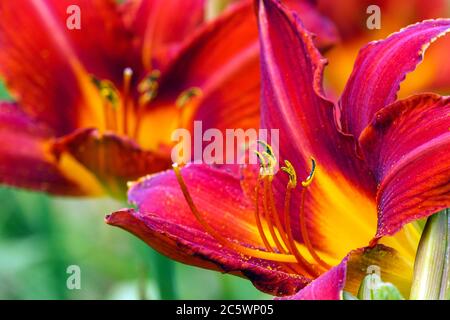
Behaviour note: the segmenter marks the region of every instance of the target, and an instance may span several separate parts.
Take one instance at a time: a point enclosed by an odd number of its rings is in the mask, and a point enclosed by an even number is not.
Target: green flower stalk
[[[449,277],[450,254],[449,231],[450,227],[449,220],[449,209],[446,209],[428,218],[426,225],[421,238],[417,252],[414,268],[414,276],[410,296],[410,300],[447,300],[450,298]]]

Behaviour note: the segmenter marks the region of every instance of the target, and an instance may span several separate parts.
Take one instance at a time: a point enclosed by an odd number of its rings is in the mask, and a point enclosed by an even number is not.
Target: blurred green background
[[[239,278],[184,265],[173,262],[160,255],[130,234],[120,229],[106,225],[103,221],[105,215],[127,205],[108,199],[92,199],[58,198],[39,193],[0,187],[0,299],[266,299],[270,297],[256,290],[249,282]],[[78,265],[81,270],[81,290],[69,290],[66,284],[67,278],[71,275],[66,272],[69,265]],[[0,84],[0,99],[5,99],[8,95]]]

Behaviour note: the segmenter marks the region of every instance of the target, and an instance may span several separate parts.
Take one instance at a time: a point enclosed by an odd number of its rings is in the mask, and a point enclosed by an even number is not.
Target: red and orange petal
[[[260,290],[276,295],[284,295],[293,294],[310,281],[306,277],[286,273],[279,263],[248,257],[226,246],[206,232],[188,206],[173,172],[165,172],[137,182],[129,191],[129,200],[138,207],[136,211],[123,210],[106,217],[108,223],[118,226],[135,234],[157,250],[166,255],[181,262],[210,269],[228,272],[249,278]],[[188,165],[181,171],[195,205],[210,227],[233,243],[252,248],[260,248],[264,246],[258,232],[254,217],[252,206],[245,197],[240,186],[239,178],[229,172],[202,165]],[[220,205],[216,202],[220,198]]]
[[[450,31],[450,19],[438,19],[425,21],[408,27],[383,40],[370,43],[360,51],[351,76],[346,86],[340,101],[340,105],[342,109],[342,126],[344,131],[358,137],[361,132],[369,123],[376,112],[387,105],[395,101],[400,84],[408,73],[414,70],[418,64],[422,61],[424,53],[430,43]]]
[[[279,158],[280,166],[285,159],[292,163],[300,180],[305,180],[311,169],[311,156],[317,161],[317,170],[315,178],[307,193],[304,213],[306,217],[306,223],[314,246],[327,251],[340,261],[353,248],[366,245],[372,236],[376,225],[376,209],[374,204],[375,182],[361,160],[356,157],[354,141],[339,132],[335,122],[334,105],[322,95],[322,72],[325,62],[313,45],[311,37],[301,24],[283,7],[274,1],[260,1],[259,10],[259,22],[262,47],[262,118],[263,127],[271,129],[279,129],[280,140],[279,147],[280,151]],[[283,206],[284,194],[288,179],[286,174],[279,172],[274,179],[275,195],[280,211]],[[296,190],[293,194],[291,210],[292,221],[298,221],[300,204],[300,191]],[[348,230],[359,230],[355,234]],[[338,244],[336,238],[343,239]],[[291,44],[285,47],[284,43]]]
[[[182,175],[196,205],[203,214],[210,225],[228,237],[235,238],[254,246],[258,246],[262,244],[257,232],[253,211],[253,205],[245,196],[241,189],[239,177],[225,170],[204,165],[189,164],[182,169]],[[202,226],[196,220],[184,198],[174,173],[169,171],[137,181],[130,189],[127,199],[137,206],[140,214],[156,214],[161,218],[192,228],[203,230]],[[217,199],[222,199],[218,207]]]
[[[51,0],[43,1],[20,0],[16,1],[3,1],[0,5],[0,74],[14,98],[18,101],[27,113],[51,127],[57,135],[64,135],[84,124],[101,125],[101,105],[90,81],[89,72],[113,80],[121,76],[122,68],[128,64],[123,59],[133,58],[125,53],[129,46],[128,37],[125,33],[119,16],[116,11],[115,1],[84,0],[68,1]],[[78,5],[82,12],[82,21],[81,30],[68,30],[66,23],[68,17],[67,8],[71,5]],[[97,34],[105,35],[98,40]],[[88,27],[91,32],[84,32]],[[23,14],[17,15],[20,10]]]
[[[444,17],[448,15],[447,1],[443,0],[430,1],[424,0],[346,0],[342,1],[326,0],[318,0],[317,4],[319,11],[331,19],[337,27],[344,43],[348,43],[355,40],[359,37],[364,38],[368,41],[376,39],[373,37],[384,37],[406,25],[427,19]],[[368,18],[371,13],[367,13],[367,8],[372,5],[376,5],[380,7],[382,14],[382,28],[379,30],[372,30],[368,29],[366,23]]]
[[[379,212],[379,217],[377,237],[394,234],[404,225],[410,221],[426,217],[440,210],[450,206],[450,156],[448,152],[450,145],[450,98],[431,94],[422,94],[399,101],[382,109],[376,113],[371,123],[361,134],[360,143],[365,156],[376,177],[379,187],[377,197]]]
[[[27,116],[16,104],[0,103],[0,138],[2,142],[0,145],[0,182],[8,185],[52,193],[62,195],[87,195],[98,194],[99,190],[95,190],[90,186],[81,181],[73,179],[60,169],[59,164],[49,151],[49,145],[52,138],[52,131],[45,126],[38,123]]]
[[[197,33],[184,43],[180,51],[169,66],[166,73],[162,79],[159,94],[160,101],[168,101],[172,100],[184,91],[193,88],[200,88],[201,94],[194,105],[189,105],[183,113],[183,125],[188,127],[192,126],[192,120],[203,120],[203,129],[216,128],[223,130],[227,128],[255,128],[259,126],[260,70],[257,25],[252,1],[242,1],[231,7],[215,20],[208,23],[201,27]],[[319,14],[314,7],[301,1],[287,1],[287,5],[305,19],[305,25],[317,34],[317,42],[328,45],[335,41],[335,31],[328,20]]]
[[[314,42],[319,49],[325,51],[330,47],[338,43],[340,39],[339,31],[336,27],[335,23],[319,10],[317,4],[310,1],[298,0],[284,0],[283,4],[291,10],[299,15],[306,29],[315,35]]]
[[[110,194],[119,198],[126,198],[127,182],[131,181],[143,176],[164,170],[171,165],[170,155],[166,154],[160,154],[142,150],[132,141],[124,137],[118,136],[113,133],[106,132],[102,134],[97,129],[81,129],[65,137],[55,140],[52,146],[52,150],[55,156],[62,162],[72,159],[73,164],[77,164],[89,172],[103,187]],[[63,166],[67,171],[71,171],[71,165]]]
[[[147,71],[154,69],[163,70],[177,52],[182,42],[193,33],[204,22],[205,0],[153,0],[149,1],[145,0],[128,0],[123,5],[123,18],[127,27],[133,34],[137,36],[137,45],[141,58],[140,62]]]
[[[253,8],[250,2],[244,0],[244,3],[233,6],[217,19],[203,26],[199,31],[183,44],[183,47],[168,68],[167,72],[163,75],[157,100],[175,103],[176,98],[185,91],[194,88],[199,88],[201,92],[195,99],[196,101],[184,107],[182,111],[181,123],[183,127],[191,128],[193,120],[202,120],[204,129],[213,128],[223,129],[228,128],[239,128],[258,127],[259,121],[259,65],[257,37]]]

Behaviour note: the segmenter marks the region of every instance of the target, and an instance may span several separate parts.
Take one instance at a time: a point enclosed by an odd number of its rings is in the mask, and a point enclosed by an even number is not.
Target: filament
[[[123,73],[123,126],[124,134],[127,135],[128,133],[128,112],[130,96],[130,92],[131,82],[133,74],[133,70],[130,68],[126,68]]]
[[[263,204],[265,219],[269,228],[269,231],[274,242],[278,250],[283,253],[287,253],[286,252],[280,242],[275,232],[273,224],[269,206],[268,207],[269,189],[269,183],[268,179],[270,178],[269,176],[265,176],[263,179],[264,187],[264,191]]]
[[[295,256],[298,262],[311,276],[316,277],[320,274],[313,265],[308,262],[302,255],[299,251],[295,243],[292,229],[290,213],[290,209],[291,195],[293,188],[289,183],[286,189],[284,209],[284,217],[287,231],[288,235],[289,246],[293,255]]]
[[[290,249],[288,244],[289,242],[286,236],[286,233],[283,226],[282,226],[277,209],[275,204],[273,191],[272,188],[272,179],[269,179],[268,185],[268,189],[270,204],[271,209],[272,207],[272,214],[274,218],[275,222],[275,224],[283,241],[283,242],[288,250]]]
[[[255,190],[256,194],[255,195],[255,218],[258,231],[265,246],[268,251],[272,251],[273,253],[273,250],[265,234],[264,230],[262,226],[261,219],[259,212],[259,191],[260,177],[258,177],[258,178]]]
[[[297,262],[296,258],[292,255],[264,251],[243,246],[239,244],[232,242],[213,229],[205,220],[202,215],[198,210],[194,203],[185,183],[183,179],[179,168],[177,164],[173,164],[173,169],[183,194],[186,200],[191,211],[194,215],[197,220],[204,229],[209,234],[217,241],[224,246],[242,254],[252,257],[267,260],[280,262],[293,263]]]
[[[304,211],[304,205],[306,192],[307,188],[306,187],[302,189],[301,194],[300,215],[299,219],[300,221],[300,225],[302,237],[305,244],[309,252],[316,262],[320,265],[326,269],[330,269],[332,267],[331,266],[321,259],[316,252],[313,247],[309,237],[306,222]]]

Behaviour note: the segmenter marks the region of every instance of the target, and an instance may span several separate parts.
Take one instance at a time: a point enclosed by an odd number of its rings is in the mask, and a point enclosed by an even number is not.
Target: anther
[[[312,166],[310,173],[307,178],[303,181],[302,182],[302,186],[304,187],[308,187],[312,182],[315,174],[316,168],[316,161],[313,159],[315,158],[311,158]]]
[[[289,178],[289,187],[293,189],[297,186],[297,177],[296,172],[292,164],[287,160],[285,160],[285,167],[281,167],[281,170],[288,174]]]
[[[107,80],[102,80],[95,78],[97,77],[92,76],[92,81],[98,90],[101,97],[103,101],[104,113],[105,125],[106,129],[117,130],[117,114],[116,114],[120,100],[118,91],[114,84]]]
[[[271,146],[265,142],[261,140],[257,140],[257,143],[263,146],[265,149],[264,151],[260,152],[256,150],[254,151],[257,156],[262,164],[260,168],[261,174],[261,175],[265,176],[269,176],[269,179],[272,179],[274,175],[275,169],[276,163],[277,165],[277,160],[274,154],[273,150]]]
[[[202,92],[200,88],[196,87],[192,87],[182,92],[178,97],[175,104],[179,108],[183,108],[193,101],[193,99],[202,95]]]
[[[156,98],[158,91],[159,87],[159,83],[158,81],[162,73],[158,70],[152,70],[148,76],[141,81],[138,85],[138,92],[141,94],[138,101],[137,110],[135,111],[136,115],[136,121],[133,136],[135,138],[137,138],[139,132],[140,126],[140,122],[146,105],[147,105]]]
[[[158,89],[159,89],[159,85],[158,81],[160,77],[161,74],[159,70],[153,70],[145,79],[140,82],[138,86],[138,90],[141,95],[139,99],[139,105],[142,106],[147,104],[153,100],[157,95]]]
[[[103,99],[111,103],[111,104],[115,109],[118,105],[119,101],[119,94],[117,89],[114,84],[110,81],[106,80],[100,80],[94,77],[92,77],[92,81],[99,91],[100,94]]]

